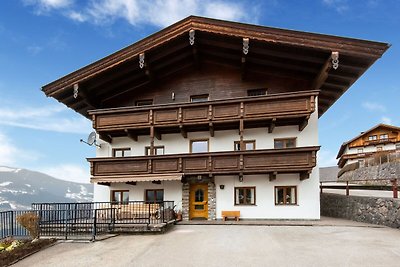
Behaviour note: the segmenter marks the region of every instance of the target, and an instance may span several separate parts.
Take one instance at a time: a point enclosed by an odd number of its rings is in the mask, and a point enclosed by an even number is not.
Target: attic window
[[[153,100],[151,99],[147,99],[143,100],[137,100],[135,104],[137,106],[142,106],[153,105]]]
[[[257,96],[266,95],[267,93],[267,89],[263,88],[261,89],[252,89],[247,91],[247,95],[250,96]]]
[[[368,139],[370,141],[377,140],[377,135],[371,135],[373,136],[369,136]]]
[[[387,140],[388,138],[388,134],[381,134],[380,137],[381,140]]]
[[[190,97],[190,102],[204,102],[209,100],[209,95],[207,94],[204,94],[200,95],[194,95]]]

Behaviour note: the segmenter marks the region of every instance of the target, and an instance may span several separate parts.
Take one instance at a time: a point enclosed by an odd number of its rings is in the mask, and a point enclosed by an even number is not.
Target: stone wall
[[[331,217],[343,218],[356,221],[387,226],[400,229],[400,199],[353,196],[349,196],[327,193],[323,193],[320,198],[321,204],[321,215]]]
[[[348,171],[341,175],[338,179],[340,181],[351,181],[364,180],[368,179],[368,182],[372,184],[374,179],[396,179],[400,178],[400,162],[390,162],[374,166],[362,167],[358,169],[354,170]],[[390,180],[386,183],[390,184]]]

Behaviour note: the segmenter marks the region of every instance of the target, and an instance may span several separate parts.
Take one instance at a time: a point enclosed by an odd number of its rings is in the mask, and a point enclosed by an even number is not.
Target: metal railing
[[[88,238],[94,240],[96,235],[115,232],[132,230],[139,225],[147,229],[153,225],[163,225],[175,219],[174,206],[174,201],[163,201],[154,203],[150,203],[143,201],[130,201],[128,202],[98,202],[76,203],[32,203],[32,210],[26,211],[10,211],[0,212],[0,239],[8,237],[25,236],[29,235],[26,229],[17,222],[17,217],[25,213],[32,212],[36,213],[39,218],[39,222],[40,236],[44,236],[61,237],[66,239],[79,237]]]

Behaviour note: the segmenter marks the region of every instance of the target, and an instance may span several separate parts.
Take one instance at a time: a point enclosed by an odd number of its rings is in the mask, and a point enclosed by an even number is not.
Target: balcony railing
[[[318,91],[304,91],[300,92],[285,93],[263,96],[210,101],[198,103],[190,103],[168,104],[153,106],[130,107],[96,110],[88,111],[93,119],[93,127],[101,136],[107,135],[111,137],[125,135],[135,136],[143,134],[149,134],[149,128],[153,126],[160,133],[167,133],[174,132],[207,130],[214,127],[217,129],[237,129],[241,119],[244,123],[244,127],[265,127],[269,126],[272,130],[274,126],[287,125],[299,125],[300,131],[306,126],[310,116],[315,110],[315,98],[318,94]]]
[[[383,138],[385,139],[369,140],[365,140],[364,142],[364,146],[373,145],[383,144],[390,143],[395,143],[397,140],[397,138]]]
[[[171,155],[145,156],[117,158],[89,158],[88,160],[91,164],[91,173],[93,182],[101,182],[102,178],[109,177],[116,179],[130,176],[133,183],[135,180],[135,175],[154,174],[154,180],[158,180],[157,175],[172,173],[179,173],[185,175],[198,175],[247,174],[268,173],[274,175],[281,173],[295,172],[302,173],[307,176],[316,165],[316,153],[320,147],[302,147],[300,148],[273,149],[246,151],[218,152]]]

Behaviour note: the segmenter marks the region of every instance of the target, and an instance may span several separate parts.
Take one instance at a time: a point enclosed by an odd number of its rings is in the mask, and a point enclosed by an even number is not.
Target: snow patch
[[[10,167],[0,166],[0,172],[12,172],[17,173],[22,169],[10,168]]]
[[[13,183],[14,182],[9,181],[5,181],[7,182],[0,183],[0,186],[7,186]],[[0,166],[0,168],[1,168],[1,167]]]
[[[32,186],[29,184],[25,184],[25,186],[30,187]]]

